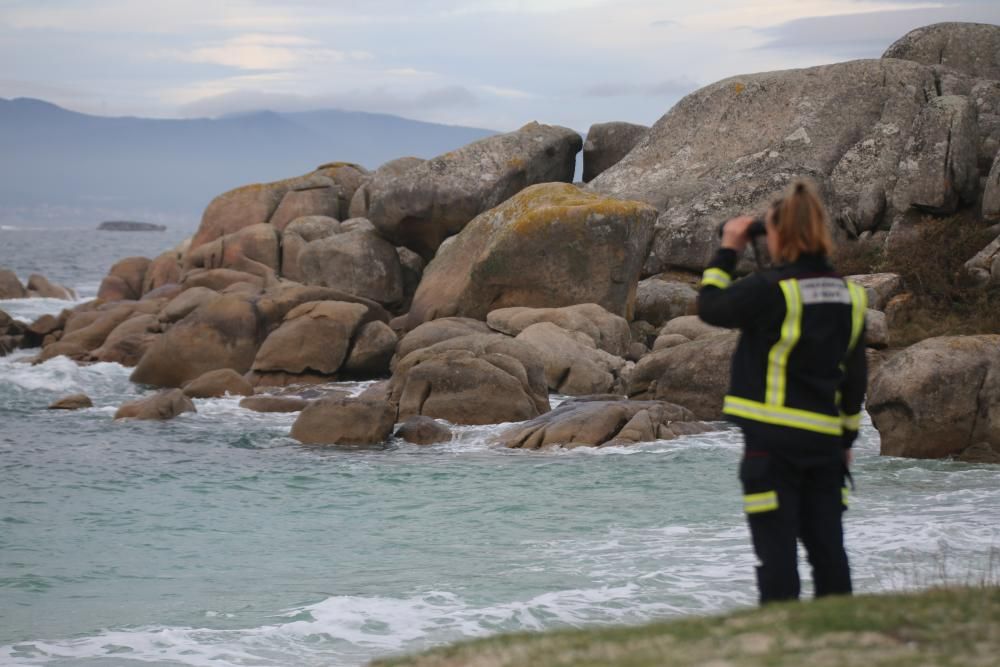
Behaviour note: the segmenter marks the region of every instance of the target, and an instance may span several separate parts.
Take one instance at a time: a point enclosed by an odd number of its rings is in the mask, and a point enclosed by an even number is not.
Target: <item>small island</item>
[[[161,232],[166,230],[166,226],[158,224],[133,221],[106,221],[99,224],[98,231],[116,231],[139,232]]]

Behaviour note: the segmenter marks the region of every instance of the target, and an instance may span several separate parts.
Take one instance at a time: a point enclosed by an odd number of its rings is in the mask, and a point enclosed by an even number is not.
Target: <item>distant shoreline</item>
[[[140,232],[161,232],[167,229],[165,225],[151,223],[132,221],[106,221],[101,223],[97,226],[98,231],[117,231]]]

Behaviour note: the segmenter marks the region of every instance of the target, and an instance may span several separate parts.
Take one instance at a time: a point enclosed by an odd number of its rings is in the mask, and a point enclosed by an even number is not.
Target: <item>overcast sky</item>
[[[0,97],[39,97],[75,110],[104,115],[196,117],[267,108],[282,111],[336,108],[393,113],[422,120],[509,130],[531,120],[566,125],[584,132],[593,123],[620,119],[650,125],[687,92],[727,76],[879,56],[890,43],[914,27],[940,21],[1000,22],[1000,0],[775,0],[481,0],[365,0],[0,0]]]

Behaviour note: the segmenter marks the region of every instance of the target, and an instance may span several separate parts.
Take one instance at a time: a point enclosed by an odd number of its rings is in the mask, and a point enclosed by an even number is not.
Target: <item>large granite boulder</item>
[[[583,147],[583,166],[582,181],[588,182],[618,162],[634,148],[636,144],[648,134],[650,127],[624,122],[596,123],[589,128]]]
[[[113,331],[136,313],[136,305],[129,303],[114,303],[103,307],[98,310],[80,314],[69,319],[62,336],[58,341],[44,347],[38,358],[41,362],[61,355],[77,360],[81,360],[94,350],[102,346]]]
[[[0,299],[14,299],[27,297],[27,291],[14,272],[0,267]]]
[[[399,361],[389,385],[390,400],[398,405],[400,420],[419,414],[460,424],[487,424],[527,420],[550,410],[543,362],[532,347],[499,334],[473,334],[446,340],[410,353]]]
[[[332,375],[338,371],[346,359],[355,333],[370,317],[368,309],[363,304],[332,301],[316,301],[304,303],[294,308],[286,315],[283,323],[264,340],[253,362],[253,370],[258,373],[279,372],[296,374],[309,373]]]
[[[636,301],[635,317],[656,326],[661,326],[668,321],[675,318],[688,315],[694,311],[697,298],[697,290],[689,284],[684,282],[665,280],[655,276],[638,282]]]
[[[75,293],[70,289],[63,286],[52,283],[44,276],[40,274],[30,274],[26,287],[29,294],[37,297],[67,300],[71,300],[75,298]]]
[[[696,420],[690,411],[678,405],[657,401],[629,401],[583,400],[568,402],[549,412],[525,423],[514,426],[501,433],[496,439],[497,443],[510,448],[533,449],[558,446],[564,448],[631,445],[641,442],[673,439],[681,435],[704,432],[710,428]]]
[[[187,412],[198,412],[190,399],[179,388],[160,392],[150,397],[126,403],[120,406],[114,415],[114,419],[161,420],[168,420]]]
[[[723,399],[728,390],[732,355],[735,350],[739,334],[734,332],[703,337],[690,342],[655,351],[640,359],[630,376],[627,391],[631,399],[655,399],[678,404],[690,410],[698,419],[717,420],[722,418]]]
[[[231,369],[225,368],[210,371],[187,383],[182,388],[184,394],[190,398],[215,398],[227,395],[238,396],[253,396],[254,392],[253,386],[242,375]]]
[[[348,212],[348,218],[366,218],[368,214],[368,209],[370,202],[370,183],[381,185],[400,176],[423,163],[427,161],[422,158],[409,156],[392,160],[378,167],[373,173],[366,176],[360,184],[351,200]]]
[[[280,266],[280,247],[279,234],[274,227],[268,224],[258,224],[244,227],[234,232],[203,244],[189,251],[185,258],[186,269],[227,269],[243,272],[266,279],[274,276]]]
[[[448,317],[427,322],[418,326],[401,338],[397,346],[396,352],[397,358],[402,359],[415,350],[429,347],[435,344],[450,339],[475,334],[487,334],[492,333],[492,329],[484,322],[470,318]]]
[[[239,270],[225,268],[207,269],[198,268],[190,270],[185,273],[181,284],[184,290],[196,287],[204,287],[214,291],[221,292],[235,285],[246,284],[258,287],[263,287],[267,284],[272,284],[271,276],[265,277]]]
[[[131,375],[132,382],[163,387],[179,387],[211,370],[230,368],[240,373],[249,372],[261,340],[261,322],[254,299],[239,295],[225,295],[203,305],[172,326],[149,347]]]
[[[900,274],[884,272],[885,273],[865,274],[846,276],[845,279],[865,287],[869,309],[884,310],[887,303],[894,297],[903,292],[903,282]]]
[[[987,24],[948,22],[925,26],[911,31],[891,45],[882,57],[915,61],[929,65],[942,65],[976,78],[1000,80],[1000,26]]]
[[[1000,284],[1000,235],[966,263],[965,268],[980,285],[995,285]]]
[[[281,248],[282,253],[281,266],[281,275],[287,279],[303,283],[303,276],[299,266],[299,258],[302,251],[308,243],[331,236],[340,232],[340,223],[334,218],[323,216],[306,216],[295,219],[283,230]]]
[[[955,457],[966,460],[1000,462],[1000,335],[948,336],[924,340],[896,354],[885,362],[871,384],[866,407],[881,438],[881,451],[883,455],[917,458]]]
[[[622,317],[609,312],[597,304],[587,303],[559,308],[535,308],[519,307],[503,308],[491,311],[486,318],[489,328],[514,337],[535,324],[545,322],[553,324],[565,330],[585,334],[592,342],[594,347],[616,356],[623,356],[627,353],[631,339],[631,333],[628,321]]]
[[[331,288],[318,286],[306,286],[295,283],[283,283],[267,288],[257,301],[257,310],[264,324],[264,332],[268,334],[285,321],[286,316],[295,308],[308,302],[327,301],[335,301],[361,304],[367,309],[368,314],[365,321],[374,320],[389,322],[390,316],[380,305],[368,299]]]
[[[593,180],[587,189],[615,197],[645,201],[662,211],[656,223],[656,234],[645,272],[652,275],[672,266],[700,272],[717,246],[716,226],[736,214],[762,210],[776,193],[797,176],[807,176],[817,181],[836,222],[842,226],[868,229],[880,226],[897,213],[892,207],[896,175],[915,121],[929,100],[938,96],[934,72],[930,67],[906,60],[859,60],[820,67],[736,76],[707,86],[685,97],[654,125],[647,136],[626,157]]]
[[[182,254],[175,249],[160,254],[152,260],[145,273],[142,290],[143,296],[166,285],[179,284],[182,278]]]
[[[556,181],[571,182],[575,168],[575,157],[582,145],[582,138],[574,131],[566,128],[530,123],[517,131],[485,138],[415,166],[398,175],[376,173],[366,185],[368,201],[366,216],[374,223],[380,234],[396,245],[404,245],[429,260],[445,238],[458,232],[471,220],[482,212],[497,206],[527,186]]]
[[[401,302],[403,295],[403,285],[400,259],[395,247],[376,234],[361,229],[331,235],[309,242],[299,253],[299,270],[303,283],[330,287],[373,300],[385,305]]]
[[[577,396],[617,392],[621,393],[624,388],[619,377],[626,365],[624,359],[597,348],[593,340],[585,334],[569,331],[549,322],[539,322],[528,327],[516,336],[516,340],[528,344],[538,352],[543,362],[547,384],[550,390],[564,394]]]
[[[198,308],[205,304],[221,297],[220,293],[206,287],[196,286],[185,290],[168,302],[158,315],[158,319],[165,325],[179,321]]]
[[[429,417],[419,416],[414,416],[409,418],[399,427],[394,436],[412,444],[425,445],[448,442],[452,439],[452,432],[447,426]]]
[[[965,96],[947,95],[931,99],[917,116],[899,164],[898,180],[893,195],[893,206],[900,211],[913,207],[935,213],[952,213],[962,204],[975,203],[979,182],[978,163],[978,146],[979,132],[975,105]]]
[[[529,187],[497,207],[478,216],[440,249],[425,271],[407,318],[408,329],[438,317],[460,316],[483,319],[493,310],[512,306],[555,307],[594,302],[614,314],[627,318],[631,317],[640,270],[647,251],[656,211],[645,204],[595,196],[568,184],[550,183]]]
[[[304,408],[292,427],[291,437],[304,444],[317,445],[373,445],[385,442],[390,437],[396,418],[394,406],[386,401],[373,401],[350,398],[334,398],[321,399],[314,401]]]
[[[142,297],[145,274],[151,263],[150,259],[143,257],[127,257],[115,263],[111,268],[107,276],[103,279],[98,291],[98,298],[106,301],[137,300]]]
[[[89,353],[85,358],[93,361],[118,363],[127,367],[134,367],[152,344],[162,333],[160,321],[155,314],[137,314],[126,319],[115,327],[107,336],[101,345]]]
[[[380,321],[371,321],[359,327],[354,337],[350,352],[344,363],[342,369],[345,374],[354,377],[374,377],[387,375],[398,341],[397,335],[388,325]]]

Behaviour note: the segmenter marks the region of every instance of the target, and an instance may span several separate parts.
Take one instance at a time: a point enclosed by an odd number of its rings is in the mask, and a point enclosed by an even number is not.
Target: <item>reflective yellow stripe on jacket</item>
[[[788,360],[792,350],[801,336],[802,308],[801,293],[797,279],[782,280],[779,284],[785,298],[786,306],[786,314],[781,328],[779,340],[772,346],[768,356],[765,401],[768,405],[781,406],[785,404],[785,398]]]
[[[724,398],[723,413],[756,421],[770,424],[807,430],[823,434],[838,436],[842,434],[841,418],[815,412],[767,404],[739,397],[729,395]]]
[[[852,305],[852,327],[848,353],[854,350],[860,337],[865,321],[865,317],[867,309],[867,292],[863,287],[847,280],[846,283],[850,293]]]
[[[732,282],[732,277],[725,271],[719,268],[708,268],[703,273],[701,284],[702,287],[709,285],[722,289],[728,288]]]

